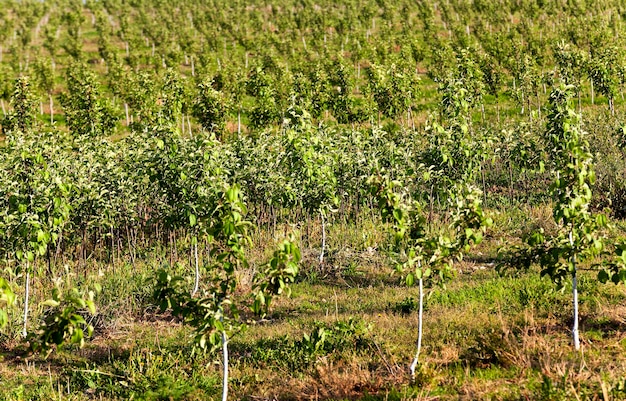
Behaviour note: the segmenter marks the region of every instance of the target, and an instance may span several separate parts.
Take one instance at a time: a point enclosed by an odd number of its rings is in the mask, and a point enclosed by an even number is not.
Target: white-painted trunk
[[[319,259],[319,263],[323,265],[323,261],[325,249],[326,240],[325,223],[324,214],[320,212],[321,219],[322,233],[322,240],[321,251]]]
[[[53,103],[53,98],[52,94],[49,94],[49,98],[50,116],[50,120],[51,126],[54,122],[54,118]]]
[[[410,367],[411,379],[415,381],[415,371],[419,362],[419,357],[421,350],[422,339],[423,327],[423,278],[419,278],[419,300],[418,323],[418,331],[417,348],[415,356],[413,361]]]
[[[574,321],[572,331],[573,338],[575,350],[579,351],[580,347],[579,331],[578,312],[578,301],[577,282],[577,278],[575,270],[572,275],[573,295],[573,304],[574,308],[573,315]]]
[[[574,267],[572,274],[572,283],[573,305],[573,322],[572,333],[573,337],[574,347],[576,351],[580,350],[579,327],[578,299],[577,285],[576,262],[576,256],[573,252],[571,259],[572,263]],[[569,236],[570,244],[573,248],[573,235],[571,230]]]
[[[222,330],[222,340],[223,362],[223,384],[222,397],[222,401],[227,401],[228,395],[228,377],[229,371],[228,367],[229,365],[228,344],[228,340],[226,332]]]

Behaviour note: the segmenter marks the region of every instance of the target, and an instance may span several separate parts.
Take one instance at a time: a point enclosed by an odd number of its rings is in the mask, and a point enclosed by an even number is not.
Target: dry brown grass
[[[400,376],[389,375],[382,372],[373,371],[368,367],[367,363],[354,361],[334,363],[323,357],[318,363],[313,374],[303,380],[290,379],[287,393],[280,395],[289,399],[306,401],[330,399],[359,399],[364,393],[375,394],[402,383],[399,379]]]

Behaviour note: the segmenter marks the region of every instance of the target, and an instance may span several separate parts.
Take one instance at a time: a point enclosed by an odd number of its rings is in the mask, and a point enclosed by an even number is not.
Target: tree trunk
[[[324,264],[323,263],[324,254],[326,242],[325,221],[324,217],[324,213],[320,211],[321,220],[322,234],[322,240],[321,251],[320,255],[319,260],[320,265]]]
[[[115,267],[115,239],[114,234],[113,227],[112,224],[110,228],[111,242],[111,262],[114,269]]]
[[[480,165],[480,170],[482,182],[483,200],[483,204],[487,203],[486,202],[486,192],[487,194],[486,187],[486,180],[485,176],[484,167],[483,168],[484,160]]]
[[[174,263],[173,249],[172,232],[171,230],[168,232],[169,256],[170,267],[172,267]]]
[[[500,109],[498,96],[496,94],[496,102],[497,120],[499,126],[500,124]]]
[[[63,231],[60,231],[57,240],[56,249],[53,262],[56,267],[57,262],[57,258],[59,257],[61,250],[62,237]]]
[[[508,171],[509,169],[509,194],[510,204],[513,204],[513,172],[511,163],[509,161]]]
[[[417,349],[416,354],[412,363],[410,367],[411,379],[415,381],[415,371],[417,366],[419,362],[419,357],[421,350],[422,339],[423,327],[423,278],[419,278],[419,300],[418,323],[418,330]]]
[[[50,116],[50,120],[51,126],[54,122],[54,118],[53,103],[53,98],[52,94],[49,94],[49,98]]]
[[[572,277],[572,283],[573,305],[573,322],[572,333],[573,337],[574,347],[576,351],[580,350],[579,329],[578,298],[577,285],[576,262],[576,255],[572,250],[572,254],[571,261],[573,266]],[[573,233],[570,231],[569,235],[570,245],[573,249]]]
[[[195,239],[194,248],[194,252],[195,274],[195,279],[194,288],[192,292],[192,297],[193,295],[194,297],[198,290],[199,286],[199,282],[200,276],[198,258],[198,247],[197,238]]]
[[[238,123],[237,130],[239,136],[241,133],[241,108],[239,105],[237,120]]]
[[[434,209],[434,198],[433,193],[434,189],[434,185],[431,185],[429,196],[429,205],[428,224],[430,228],[433,219]]]
[[[577,277],[575,269],[572,273],[573,297],[573,306],[574,310],[573,313],[573,317],[574,321],[572,331],[574,346],[575,350],[580,350],[579,330],[578,313],[578,302],[577,281]],[[575,264],[575,255],[573,258]]]
[[[223,362],[223,382],[222,397],[222,401],[227,401],[228,393],[228,383],[229,365],[228,344],[228,340],[226,332],[222,330],[222,340]]]
[[[27,335],[27,325],[29,306],[30,279],[29,264],[27,260],[26,265],[26,272],[25,293],[24,306],[23,325],[23,329],[22,334],[25,339]]]
[[[541,104],[540,95],[538,91],[537,96],[538,113],[538,118],[541,119]]]

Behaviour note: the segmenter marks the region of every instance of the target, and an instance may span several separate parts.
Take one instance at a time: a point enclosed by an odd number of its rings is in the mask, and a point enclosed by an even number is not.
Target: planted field
[[[624,87],[626,66],[622,7],[618,2],[448,1],[238,2],[0,1],[0,399],[288,400],[513,400],[626,399],[626,240]]]

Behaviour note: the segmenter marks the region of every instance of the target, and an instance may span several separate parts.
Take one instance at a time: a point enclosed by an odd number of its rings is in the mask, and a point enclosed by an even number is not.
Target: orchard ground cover
[[[350,250],[340,251],[333,242],[329,244],[329,265],[321,272],[315,255],[305,257],[301,280],[293,286],[292,297],[277,300],[272,313],[231,341],[232,397],[239,399],[535,399],[620,399],[623,395],[625,329],[623,319],[624,293],[620,287],[599,284],[595,277],[583,274],[580,281],[582,354],[573,350],[569,333],[571,302],[567,292],[558,291],[534,271],[504,278],[494,272],[491,264],[500,240],[488,239],[459,267],[458,274],[445,290],[429,288],[424,335],[424,348],[415,383],[409,384],[408,365],[413,354],[416,332],[417,288],[406,288],[385,259],[372,251],[375,242],[357,241]],[[70,348],[45,359],[16,347],[3,352],[2,384],[11,389],[3,394],[4,399],[203,399],[220,397],[221,378],[217,355],[194,350],[190,341],[191,331],[174,317],[157,313],[145,301],[150,290],[144,287],[154,265],[149,259],[134,266],[115,266],[115,274],[103,265],[103,279],[88,278],[102,283],[94,338],[81,350]],[[346,228],[334,225],[329,228],[329,238],[337,238],[334,231]],[[536,224],[541,224],[542,212],[532,210]],[[353,235],[372,236],[372,229]],[[314,236],[319,241],[319,225]]]

